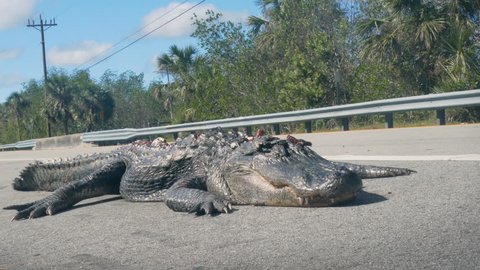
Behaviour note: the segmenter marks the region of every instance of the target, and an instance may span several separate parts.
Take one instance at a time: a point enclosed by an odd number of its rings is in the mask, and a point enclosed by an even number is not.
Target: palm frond
[[[260,34],[263,29],[269,24],[269,21],[263,18],[262,18],[255,16],[249,16],[248,19],[248,24],[251,28],[251,33],[255,35],[256,36]]]
[[[359,35],[364,36],[375,34],[379,34],[383,25],[389,22],[388,20],[376,19],[365,19],[367,20],[362,20],[357,23],[356,27],[356,31]]]
[[[473,30],[465,25],[454,25],[450,31],[449,35],[441,39],[442,51],[444,60],[440,64],[447,75],[454,81],[458,81],[464,78],[468,73],[477,73],[480,68],[478,61],[478,57],[477,53],[480,48],[479,44],[472,43]]]
[[[416,40],[420,40],[425,48],[430,49],[435,41],[438,39],[440,33],[446,28],[448,23],[445,18],[435,18],[428,21],[424,21],[420,23],[416,32]]]

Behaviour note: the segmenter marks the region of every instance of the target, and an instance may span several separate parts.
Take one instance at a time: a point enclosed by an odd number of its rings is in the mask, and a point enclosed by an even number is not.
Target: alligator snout
[[[357,174],[346,169],[341,169],[330,174],[324,177],[322,183],[314,187],[305,189],[296,189],[295,191],[298,197],[298,202],[300,206],[309,207],[315,207],[336,205],[351,201],[355,199],[359,190],[362,188],[362,180]]]

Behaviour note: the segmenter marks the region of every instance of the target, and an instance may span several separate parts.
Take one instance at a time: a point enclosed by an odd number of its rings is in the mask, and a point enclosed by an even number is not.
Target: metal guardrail
[[[91,132],[82,134],[82,142],[113,142],[126,141],[138,137],[166,134],[177,134],[180,132],[187,132],[210,129],[218,127],[227,128],[232,128],[247,127],[262,125],[273,125],[275,132],[279,133],[279,123],[298,122],[305,121],[307,132],[311,131],[311,120],[330,118],[342,118],[343,130],[348,130],[348,117],[357,115],[380,114],[385,114],[386,118],[386,122],[385,126],[389,128],[393,127],[393,113],[405,111],[428,109],[435,109],[437,112],[437,120],[438,124],[445,124],[445,108],[458,107],[476,106],[480,105],[480,89],[470,90],[446,93],[381,100],[368,102],[296,111],[231,118],[156,127],[134,129],[132,128]],[[6,150],[35,148],[36,144],[36,140],[26,140],[10,144],[0,145],[0,150]]]
[[[386,114],[386,127],[393,128],[393,120],[392,113],[406,111],[428,109],[433,109],[437,110],[437,122],[440,124],[445,124],[445,108],[457,107],[461,106],[463,107],[480,105],[480,89],[464,91],[399,98],[336,106],[305,110],[241,117],[165,126],[135,129],[131,128],[84,133],[82,139],[85,142],[123,141],[138,137],[165,134],[177,134],[180,132],[187,132],[210,129],[218,127],[227,128],[249,127],[251,126],[273,124],[276,133],[279,133],[279,123],[309,121],[327,118],[342,118],[343,126],[343,130],[348,130],[348,117],[357,115],[380,114]],[[309,130],[308,125],[306,125],[307,132]]]
[[[27,140],[23,141],[20,141],[16,143],[1,145],[0,146],[0,150],[4,150],[21,149],[26,149],[28,148],[33,149],[36,145],[36,141],[34,140]]]

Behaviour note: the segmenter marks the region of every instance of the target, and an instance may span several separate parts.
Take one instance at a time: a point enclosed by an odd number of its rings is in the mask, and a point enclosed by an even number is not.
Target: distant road
[[[405,156],[405,160],[416,160],[422,157],[429,159],[429,157],[456,156],[480,154],[480,124],[473,125],[461,125],[403,128],[351,131],[341,132],[331,132],[316,134],[306,134],[298,135],[307,140],[312,141],[314,150],[326,156],[341,156],[345,155],[360,156],[396,156],[400,157]]]
[[[163,203],[132,203],[110,196],[88,200],[73,209],[54,216],[32,220],[9,222],[15,211],[0,210],[0,269],[416,269],[479,269],[480,256],[480,124],[452,126],[340,132],[295,135],[313,142],[315,151],[333,159],[354,160],[358,163],[406,167],[416,170],[417,174],[395,178],[365,180],[363,194],[352,204],[340,207],[318,208],[285,208],[240,206],[232,214],[213,217],[199,217],[171,211]],[[113,148],[91,147],[35,151],[0,152],[0,206],[28,202],[42,198],[48,193],[13,191],[10,184],[24,166],[35,159],[47,159],[108,150]]]

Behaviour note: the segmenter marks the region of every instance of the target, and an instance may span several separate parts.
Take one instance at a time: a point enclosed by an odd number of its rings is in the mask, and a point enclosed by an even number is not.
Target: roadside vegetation
[[[449,1],[445,0],[367,0],[363,1],[307,0],[258,0],[262,16],[250,17],[247,25],[236,24],[222,19],[222,15],[209,11],[206,18],[192,17],[196,30],[192,35],[197,41],[195,46],[180,47],[174,44],[158,58],[158,80],[146,85],[143,75],[128,71],[117,73],[107,70],[100,79],[93,79],[86,70],[70,72],[54,68],[49,71],[46,97],[43,82],[32,80],[10,96],[4,104],[0,104],[0,144],[47,136],[47,116],[50,122],[52,136],[98,130],[132,127],[136,128],[313,108],[391,98],[480,88],[480,2],[476,0]],[[448,121],[465,122],[479,122],[480,108],[447,110]],[[435,116],[427,112],[401,113],[395,116],[399,123],[429,122]],[[379,116],[353,118],[351,127],[364,125],[375,127],[384,120]],[[334,129],[339,127],[341,121],[333,120],[314,121],[313,129]],[[301,127],[297,123],[282,128],[297,130]]]

